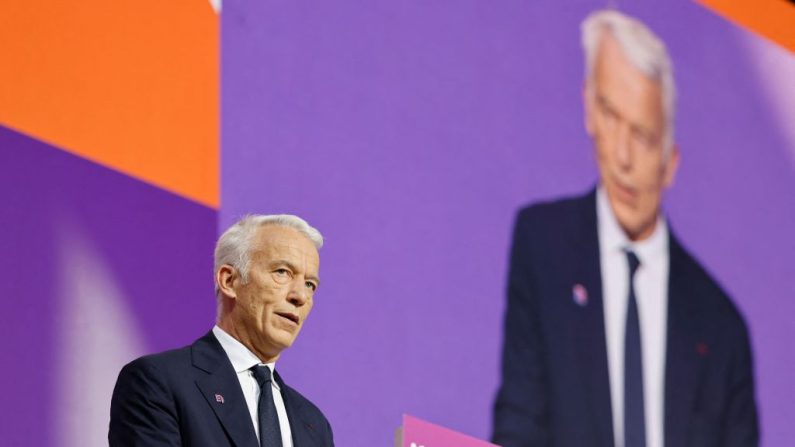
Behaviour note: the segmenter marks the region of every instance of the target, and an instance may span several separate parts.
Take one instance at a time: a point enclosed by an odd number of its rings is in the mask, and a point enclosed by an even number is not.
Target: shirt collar
[[[259,358],[244,345],[239,341],[215,324],[212,330],[228,357],[236,373],[241,373],[250,370],[253,366],[262,364]],[[265,364],[271,371],[272,377],[275,370],[275,362]],[[279,389],[278,385],[274,379],[273,384]]]
[[[600,246],[607,253],[615,253],[620,251],[631,250],[637,255],[641,263],[648,262],[667,252],[668,246],[668,229],[664,218],[658,215],[654,232],[647,238],[641,241],[630,241],[618,222],[614,214],[603,187],[600,185],[597,189],[596,195],[598,231]]]

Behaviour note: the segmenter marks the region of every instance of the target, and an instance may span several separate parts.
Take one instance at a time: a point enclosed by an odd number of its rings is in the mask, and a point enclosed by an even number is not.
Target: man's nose
[[[626,125],[622,125],[618,127],[615,144],[616,159],[620,167],[627,169],[631,167],[632,163],[631,132],[630,126]]]
[[[301,307],[305,304],[309,297],[309,292],[305,284],[307,282],[302,278],[296,278],[292,283],[290,290],[288,294],[288,301],[297,307]]]

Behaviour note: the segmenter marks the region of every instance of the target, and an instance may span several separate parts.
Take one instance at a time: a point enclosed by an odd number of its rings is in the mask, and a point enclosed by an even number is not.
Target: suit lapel
[[[664,424],[665,438],[665,445],[672,446],[686,445],[690,419],[694,406],[696,394],[700,380],[703,362],[699,356],[698,348],[705,346],[697,319],[699,312],[694,299],[687,269],[688,257],[671,232],[669,231],[669,250],[670,256],[667,334],[665,378],[665,420]]]
[[[587,304],[578,309],[579,319],[576,325],[580,364],[590,414],[593,419],[594,430],[598,437],[598,442],[588,441],[590,445],[613,446],[612,418],[604,320],[601,273],[596,212],[595,191],[592,191],[582,202],[580,213],[582,233],[575,248],[576,270],[575,280],[587,290],[588,297]]]
[[[304,446],[321,445],[322,443],[316,430],[317,428],[313,427],[311,423],[306,420],[302,404],[299,399],[295,396],[294,391],[288,386],[284,382],[277,371],[274,376],[279,385],[290,425],[294,446]]]
[[[238,378],[226,354],[214,335],[210,332],[192,345],[192,358],[194,367],[202,370],[208,374],[197,379],[195,384],[210,406],[223,427],[227,435],[237,447],[253,447],[259,444]]]

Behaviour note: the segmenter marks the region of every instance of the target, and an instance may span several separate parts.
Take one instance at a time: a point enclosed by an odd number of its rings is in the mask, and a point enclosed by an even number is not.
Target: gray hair
[[[248,215],[239,220],[225,231],[217,241],[214,253],[214,274],[224,265],[231,265],[239,272],[244,283],[248,281],[249,268],[252,244],[258,229],[264,226],[278,226],[292,228],[304,234],[314,245],[319,250],[323,244],[323,238],[319,231],[298,216],[282,214],[283,215]],[[219,285],[215,283],[215,289],[220,315],[221,297]]]
[[[665,122],[665,133],[663,137],[663,143],[666,153],[670,150],[674,142],[674,127],[676,88],[673,73],[673,66],[666,47],[662,40],[644,24],[636,19],[614,10],[599,10],[592,13],[582,22],[581,29],[582,44],[585,55],[585,75],[588,88],[590,88],[597,54],[603,33],[608,31],[616,41],[631,64],[649,78],[660,82]]]

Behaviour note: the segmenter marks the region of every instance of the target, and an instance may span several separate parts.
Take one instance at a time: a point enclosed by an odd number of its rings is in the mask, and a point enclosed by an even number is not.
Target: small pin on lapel
[[[216,402],[218,402],[222,404],[224,403],[224,397],[220,394],[215,394],[215,398]]]
[[[588,294],[586,288],[581,284],[578,283],[573,286],[572,291],[572,298],[575,303],[583,307],[587,305],[588,301]]]

